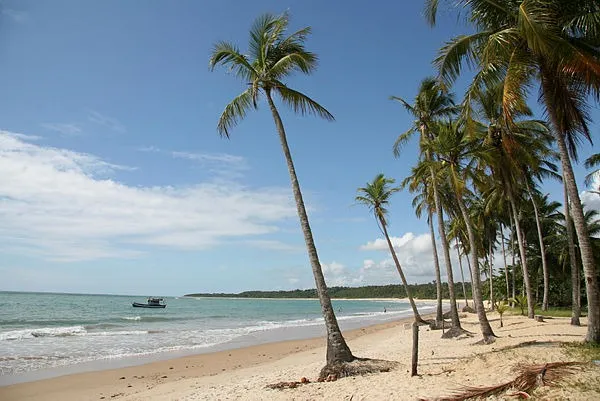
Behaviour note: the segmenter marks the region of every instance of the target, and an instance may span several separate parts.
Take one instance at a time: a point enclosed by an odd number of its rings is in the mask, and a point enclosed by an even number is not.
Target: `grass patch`
[[[551,307],[546,311],[542,311],[540,307],[535,307],[535,314],[540,315],[554,317],[571,317],[572,311],[570,307]],[[586,311],[582,309],[581,314],[582,317],[586,316]]]
[[[564,344],[564,347],[566,354],[581,361],[600,360],[600,345],[596,344],[582,343],[573,342],[573,343]]]

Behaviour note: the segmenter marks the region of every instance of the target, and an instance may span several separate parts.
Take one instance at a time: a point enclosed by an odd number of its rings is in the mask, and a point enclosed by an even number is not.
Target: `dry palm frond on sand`
[[[564,376],[576,373],[585,364],[580,362],[554,362],[550,363],[533,365],[521,365],[517,367],[518,376],[511,381],[494,386],[484,387],[477,387],[463,386],[458,389],[451,395],[432,399],[436,401],[462,401],[479,397],[486,397],[502,393],[509,390],[513,390],[515,392],[507,395],[528,398],[529,396],[528,392],[540,386],[548,385],[549,386],[556,385]],[[428,399],[421,399],[421,401],[425,401]]]

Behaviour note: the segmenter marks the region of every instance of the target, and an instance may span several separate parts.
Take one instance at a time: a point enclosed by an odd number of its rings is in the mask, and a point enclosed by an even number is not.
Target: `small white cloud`
[[[1,15],[5,15],[12,19],[14,21],[18,23],[26,23],[29,18],[28,14],[26,12],[7,8],[2,8],[1,10],[0,8],[0,13]]]
[[[359,246],[361,250],[368,250],[389,251],[389,247],[387,241],[382,238],[378,238],[377,240],[371,241],[364,245]],[[406,233],[401,237],[390,237],[392,244],[395,249],[398,249],[410,242],[414,240],[414,234],[410,233]]]
[[[49,130],[54,131],[66,136],[73,136],[81,134],[82,130],[78,124],[74,123],[42,123],[41,126]]]
[[[143,146],[136,149],[136,150],[141,152],[156,153],[160,153],[161,151],[161,149],[157,147],[153,146]]]
[[[125,133],[126,129],[123,124],[122,124],[116,119],[102,114],[91,109],[88,113],[88,120],[93,123],[104,127],[112,131],[119,133]]]
[[[288,252],[300,252],[306,249],[304,247],[291,245],[280,241],[272,240],[248,240],[243,242],[252,247],[269,250]]]
[[[239,167],[245,167],[245,160],[243,157],[229,154],[197,153],[185,152],[179,151],[172,152],[172,157],[190,160],[202,163],[222,163],[231,165],[235,165]]]

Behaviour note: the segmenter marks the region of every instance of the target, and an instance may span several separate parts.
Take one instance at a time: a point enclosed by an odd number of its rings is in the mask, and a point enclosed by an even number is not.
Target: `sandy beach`
[[[569,318],[553,318],[540,322],[514,315],[504,317],[504,327],[500,329],[498,315],[490,312],[493,328],[499,337],[493,345],[479,345],[478,325],[475,315],[466,315],[462,319],[463,327],[475,335],[446,340],[440,338],[441,332],[422,327],[420,331],[419,376],[410,378],[411,329],[406,320],[355,330],[344,333],[355,356],[399,361],[399,367],[389,372],[340,379],[334,382],[319,383],[315,380],[326,356],[323,338],[275,343],[209,354],[204,354],[118,369],[76,374],[38,381],[0,387],[0,397],[3,401],[22,400],[236,400],[400,400],[433,399],[449,394],[461,385],[476,386],[492,385],[511,380],[515,375],[514,368],[521,363],[538,363],[585,360],[584,356],[571,351],[561,343],[583,341],[587,327],[574,327],[569,324]],[[600,366],[588,363],[575,374],[564,379],[559,387],[542,387],[534,393],[545,399],[600,400]],[[312,382],[293,389],[277,390],[267,389],[266,385],[286,381],[299,381],[304,376]]]

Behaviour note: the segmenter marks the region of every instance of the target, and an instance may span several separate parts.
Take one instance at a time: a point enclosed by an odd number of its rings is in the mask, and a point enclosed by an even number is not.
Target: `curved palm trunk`
[[[573,230],[571,218],[569,210],[569,201],[566,184],[563,185],[564,199],[565,223],[567,234],[569,261],[571,270],[572,292],[572,308],[571,325],[580,326],[581,306],[580,281],[579,269],[577,265],[576,255],[575,251]]]
[[[586,338],[586,342],[596,343],[600,343],[600,296],[592,249],[584,218],[583,209],[579,196],[577,187],[564,138],[562,134],[556,134],[557,141],[562,164],[564,181],[568,191],[568,195],[570,202],[572,217],[579,245],[585,278],[586,290],[588,302],[588,326]]]
[[[300,188],[282,121],[272,99],[270,92],[267,90],[266,95],[276,126],[286,161],[290,176],[292,188],[303,233],[316,285],[317,292],[325,322],[327,333],[327,364],[331,364],[341,362],[349,362],[355,359],[344,339],[338,324],[330,299],[310,227]]]
[[[468,235],[470,247],[471,264],[472,272],[472,294],[482,333],[484,343],[490,343],[494,341],[496,337],[490,325],[485,312],[481,288],[481,275],[478,262],[476,241],[469,215],[463,200],[455,188],[455,194],[462,216],[464,220]]]
[[[506,297],[509,298],[510,294],[509,278],[506,257],[505,244],[505,240],[503,230],[503,224],[500,224],[501,236],[502,251],[504,266],[505,277],[506,287]]]
[[[464,273],[462,262],[462,258],[459,246],[458,239],[457,237],[455,240],[456,241],[456,245],[457,253],[459,264],[461,275],[463,292],[463,296],[465,300],[465,306],[467,307],[469,306],[468,301],[466,290],[466,287]]]
[[[447,336],[457,335],[462,332],[461,324],[459,319],[457,306],[452,266],[450,257],[449,246],[445,231],[444,222],[443,207],[442,209],[439,193],[435,181],[433,181],[434,199],[438,219],[438,229],[442,245],[447,273],[451,313],[452,329]],[[432,169],[431,172],[432,180],[435,180],[435,175]]]
[[[554,128],[554,134],[558,146],[563,172],[564,181],[568,191],[573,221],[579,245],[584,273],[588,303],[588,325],[586,341],[592,343],[600,343],[600,293],[592,247],[586,225],[582,206],[580,198],[564,136],[566,132],[561,116],[556,112],[562,104],[555,104],[556,101],[564,98],[560,92],[570,91],[564,82],[557,82],[551,70],[546,64],[542,63],[541,70],[541,84],[547,111]]]
[[[413,298],[411,292],[404,274],[399,261],[396,254],[388,234],[385,221],[381,218],[378,219],[380,223],[390,251],[398,272],[400,276],[412,309],[414,315],[415,321],[420,323],[424,323],[424,322],[419,313]]]
[[[530,278],[529,276],[526,256],[525,245],[520,226],[516,202],[510,183],[509,182],[506,186],[513,217],[519,250],[520,257],[526,296],[527,296],[528,310],[528,317],[534,319],[534,308],[535,304],[531,288]]]
[[[493,284],[493,250],[492,245],[490,240],[490,244],[488,245],[489,263],[489,278],[490,298],[491,310],[494,311],[495,309],[494,297]]]
[[[512,269],[511,273],[512,285],[512,299],[516,299],[516,269],[514,243],[514,236],[515,228],[512,216],[513,215],[509,213],[509,215],[511,226],[510,244],[511,248]]]
[[[543,286],[544,290],[543,295],[542,308],[543,312],[548,310],[549,284],[549,272],[547,264],[545,248],[544,244],[542,228],[538,210],[537,205],[534,198],[529,186],[529,185],[526,179],[525,184],[534,209],[534,213],[538,235],[540,248],[542,265],[543,275]]]
[[[434,265],[436,280],[437,305],[436,314],[436,325],[441,326],[443,318],[442,301],[442,287],[440,269],[436,243],[435,237],[435,233],[433,225],[433,213],[431,208],[427,207],[428,215],[428,220],[430,231],[432,245],[433,251]]]

